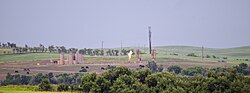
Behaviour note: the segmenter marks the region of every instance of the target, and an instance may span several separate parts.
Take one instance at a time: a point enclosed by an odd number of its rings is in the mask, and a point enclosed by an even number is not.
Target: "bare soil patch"
[[[138,63],[130,62],[132,63],[126,62],[87,62],[83,64],[69,64],[65,65],[53,64],[49,61],[47,60],[43,61],[27,62],[8,62],[0,63],[0,80],[4,80],[7,73],[15,74],[28,75],[26,70],[25,72],[24,69],[25,68],[30,68],[29,75],[31,75],[39,73],[46,73],[53,72],[54,74],[69,73],[79,73],[79,69],[80,71],[81,67],[85,67],[88,66],[88,72],[91,72],[99,74],[103,73],[106,70],[102,70],[101,67],[105,67],[105,69],[108,65],[115,66],[126,66],[132,69],[135,69],[139,67],[139,65],[146,65],[147,63],[147,61],[143,61],[142,63]],[[230,65],[226,63],[214,62],[203,62],[187,60],[175,59],[159,59],[159,61],[158,65],[163,65],[163,66],[166,71],[167,67],[168,67],[172,65],[178,65],[184,68],[196,66],[201,66],[207,68],[219,67],[224,66],[224,67]],[[15,73],[15,71],[18,71],[18,73]],[[39,63],[41,65],[36,65]]]

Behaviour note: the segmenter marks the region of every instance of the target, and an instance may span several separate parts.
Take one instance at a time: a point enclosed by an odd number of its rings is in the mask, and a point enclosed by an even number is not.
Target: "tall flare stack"
[[[151,26],[148,27],[149,33],[149,53],[151,54],[152,49],[151,48]]]

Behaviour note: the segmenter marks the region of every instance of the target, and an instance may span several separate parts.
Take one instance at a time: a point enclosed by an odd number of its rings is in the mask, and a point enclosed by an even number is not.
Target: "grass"
[[[71,93],[69,92],[50,92],[40,91],[36,91],[34,90],[38,87],[37,86],[23,85],[12,85],[8,86],[0,86],[0,93]],[[54,85],[53,87],[55,87]]]
[[[0,54],[0,62],[15,62],[30,61],[45,60],[55,59],[59,59],[59,54],[55,53],[29,53],[25,54]]]
[[[237,63],[237,64],[241,62],[249,63],[250,61],[237,60],[235,59],[248,59],[250,60],[250,46],[233,48],[226,48],[222,49],[216,48],[204,48],[204,56],[207,55],[216,55],[214,56],[219,57],[221,58],[220,59],[208,58],[203,58],[205,59],[201,60],[201,57],[191,57],[185,56],[190,53],[194,53],[199,56],[201,56],[201,47],[183,46],[161,46],[159,47],[155,47],[157,53],[157,59],[159,59],[158,61],[162,61],[160,59],[166,59],[171,58],[189,60],[196,61],[212,61],[225,60],[225,59],[221,59],[223,57],[227,57],[226,61],[228,62]],[[59,58],[59,54],[57,53],[29,53],[27,54],[0,54],[0,63],[3,62],[25,62],[29,61],[46,60],[58,60]],[[128,60],[127,57],[128,56],[118,56],[120,57],[114,56],[92,56],[84,55],[84,61],[89,62],[123,62]],[[143,60],[150,60],[151,56],[147,54],[145,54],[141,56]],[[168,55],[171,53],[176,53],[180,56],[170,55]],[[124,49],[137,49],[134,47],[128,47]],[[135,57],[134,55],[132,60],[133,61],[135,61]],[[142,47],[140,50],[144,51],[144,49]],[[65,58],[66,60],[67,56],[65,53]]]
[[[239,58],[244,58],[242,59],[250,58],[250,46],[243,46],[245,47],[228,48],[208,48],[204,47],[204,56],[207,55],[214,55],[218,57],[222,57]],[[156,51],[157,49],[158,53],[163,54],[176,53],[180,55],[186,55],[190,53],[194,53],[199,56],[201,56],[201,49],[202,51],[201,47],[184,46],[159,46],[161,47],[156,47]]]

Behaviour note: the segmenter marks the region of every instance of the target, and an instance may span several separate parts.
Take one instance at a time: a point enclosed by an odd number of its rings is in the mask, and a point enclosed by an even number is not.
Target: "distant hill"
[[[207,55],[211,55],[209,56],[214,55],[220,57],[224,57],[241,58],[248,58],[249,60],[250,56],[250,46],[241,46],[243,47],[227,48],[210,48],[204,47],[204,56]],[[175,53],[179,55],[186,55],[190,53],[194,53],[199,56],[201,56],[201,52],[202,48],[201,47],[189,46],[156,46],[158,47],[154,47],[157,51],[157,53],[162,54],[166,54]],[[148,48],[141,48],[139,49],[143,52],[145,52],[143,51],[148,52]],[[124,49],[138,49],[135,47],[127,47]]]
[[[204,55],[209,55],[222,56],[220,57],[225,56],[229,57],[246,58],[250,58],[250,46],[243,46],[243,47],[227,48],[208,48],[204,47]],[[190,53],[194,53],[198,55],[201,55],[201,52],[202,48],[201,47],[185,46],[160,46],[155,48],[157,49],[155,50],[158,50],[158,53],[162,53],[166,54],[175,53],[182,55],[186,55]]]

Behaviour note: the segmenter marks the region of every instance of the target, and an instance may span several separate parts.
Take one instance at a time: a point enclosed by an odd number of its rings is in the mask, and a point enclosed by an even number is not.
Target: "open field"
[[[37,86],[30,86],[18,85],[20,86],[14,85],[13,86],[11,85],[9,86],[0,86],[0,93],[72,93],[70,92],[48,92],[42,91],[44,92],[39,91],[35,91],[35,88],[36,90]]]
[[[126,66],[132,69],[134,69],[138,68],[140,64],[142,65],[146,65],[148,61],[152,60],[151,59],[149,54],[144,54],[140,57],[142,57],[142,63],[134,63],[135,61],[135,56],[133,56],[131,64],[127,62],[127,57],[125,56],[85,56],[84,59],[84,64],[77,64],[73,65],[73,64],[64,65],[52,64],[49,60],[45,60],[21,62],[4,62],[0,63],[0,80],[4,79],[7,73],[16,74],[15,71],[19,71],[19,74],[25,74],[26,76],[26,72],[22,70],[25,68],[30,68],[30,71],[31,70],[29,75],[31,75],[39,73],[47,73],[52,72],[56,74],[65,73],[78,73],[82,66],[87,66],[89,67],[88,72],[93,72],[99,74],[100,74],[105,71],[100,69],[102,68],[100,67],[107,67],[107,65],[120,66]],[[249,64],[250,62],[250,61],[243,61],[227,59],[226,62],[217,62],[217,61],[222,59],[204,58],[203,60],[199,57],[178,56],[172,55],[158,54],[157,57],[157,61],[158,65],[163,65],[163,66],[166,71],[166,68],[172,65],[178,65],[184,68],[196,66],[201,66],[207,68],[222,67],[226,67],[238,64],[243,62]],[[57,56],[58,58],[58,54],[53,54],[55,60]],[[39,55],[49,55],[46,53],[42,54],[41,52]],[[41,65],[37,65],[38,62]],[[26,55],[30,55],[32,54],[28,54]],[[27,54],[22,54],[25,55]],[[33,54],[36,55],[38,54]]]
[[[29,53],[25,54],[0,54],[0,62],[22,62],[33,61],[44,60],[48,60],[53,59],[51,60],[59,59],[59,54],[57,53]]]
[[[88,72],[93,72],[99,74],[103,72],[100,67],[107,67],[107,65],[122,66],[126,66],[132,69],[136,69],[141,64],[146,65],[148,61],[151,61],[151,55],[147,54],[141,54],[142,61],[143,62],[139,64],[135,63],[135,55],[133,55],[131,64],[127,62],[127,56],[92,56],[84,55],[84,64],[68,65],[62,65],[52,64],[49,60],[59,60],[59,53],[29,53],[27,54],[0,54],[0,80],[4,79],[7,73],[16,74],[15,71],[19,71],[19,74],[26,74],[26,72],[22,70],[25,68],[30,68],[30,75],[41,73],[47,73],[52,72],[56,74],[65,73],[78,73],[82,66],[89,66]],[[250,59],[250,47],[244,47],[225,49],[219,49],[205,48],[205,52],[204,55],[215,55],[221,58],[206,58],[202,59],[201,57],[197,57],[184,56],[189,53],[194,53],[199,56],[200,56],[200,47],[176,46],[168,46],[166,47],[156,47],[157,55],[157,61],[158,65],[163,65],[165,71],[170,65],[178,65],[184,68],[197,66],[201,66],[205,68],[223,67],[227,67],[238,64],[242,63],[246,63],[250,65],[250,61],[236,60],[237,59]],[[171,53],[177,53],[179,56],[173,55],[168,55]],[[227,59],[222,59],[222,57],[226,56],[229,58]],[[65,54],[65,61],[68,55]],[[222,60],[227,62],[217,62]],[[133,49],[132,47],[127,49]],[[37,65],[38,62],[41,65]]]
[[[204,56],[207,55],[214,55],[218,57],[222,57],[237,58],[250,58],[250,46],[241,46],[243,47],[226,48],[210,48],[204,47]],[[158,47],[153,47],[156,49],[157,53],[161,54],[165,54],[176,53],[179,55],[183,55],[182,56],[186,55],[190,53],[194,53],[199,56],[201,56],[201,52],[202,48],[201,47],[187,46],[156,46]],[[146,53],[148,49],[149,48],[140,48],[142,47],[138,48],[143,51],[141,52],[144,52],[144,49]],[[132,47],[128,47],[125,49],[135,49],[137,48]]]

